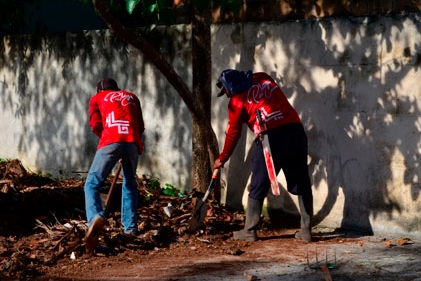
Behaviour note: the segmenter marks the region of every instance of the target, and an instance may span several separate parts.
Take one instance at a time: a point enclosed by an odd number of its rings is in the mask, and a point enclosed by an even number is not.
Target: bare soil
[[[345,234],[336,232],[324,233],[315,233],[315,242],[306,243],[294,238],[295,230],[284,230],[269,230],[259,232],[260,239],[255,242],[234,241],[230,235],[195,236],[180,238],[168,247],[144,251],[126,249],[115,256],[77,257],[73,260],[69,257],[63,258],[54,266],[45,268],[45,275],[37,279],[45,281],[62,280],[214,280],[265,280],[269,281],[280,280],[421,280],[421,250],[419,243],[411,239],[405,239],[403,243],[398,238],[384,237],[349,237]],[[328,271],[322,270],[325,265]]]
[[[173,197],[153,188],[149,180],[143,177],[139,182],[139,192],[143,199],[139,208],[139,236],[127,237],[121,234],[119,207],[116,203],[114,211],[100,237],[100,243],[94,255],[86,255],[83,239],[86,229],[83,213],[83,182],[72,179],[60,180],[47,179],[25,172],[18,161],[0,162],[0,173],[4,175],[1,181],[0,203],[0,280],[37,280],[41,281],[106,280],[268,280],[421,280],[421,256],[420,237],[409,237],[396,234],[377,233],[371,236],[335,229],[313,228],[313,242],[307,243],[293,238],[297,229],[296,218],[292,222],[283,217],[284,225],[275,225],[268,221],[262,221],[256,242],[235,241],[231,232],[243,228],[244,214],[227,210],[210,203],[208,214],[201,229],[193,233],[187,231],[192,205],[199,193]],[[175,208],[170,218],[162,211],[170,201]]]

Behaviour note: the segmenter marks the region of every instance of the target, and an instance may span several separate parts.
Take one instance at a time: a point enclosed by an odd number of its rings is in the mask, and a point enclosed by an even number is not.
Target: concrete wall
[[[369,232],[375,231],[420,232],[421,186],[419,182],[420,170],[420,86],[421,40],[419,14],[401,18],[386,17],[375,19],[368,18],[332,19],[264,24],[246,24],[213,26],[213,65],[215,76],[226,68],[249,69],[268,72],[277,80],[294,106],[299,111],[309,137],[309,161],[315,197],[315,222],[322,225],[357,229]],[[247,191],[241,199],[240,192],[248,184],[250,165],[249,159],[253,135],[249,132],[244,137],[223,174],[227,181],[227,203],[237,208],[246,199]],[[227,99],[222,98],[213,105],[214,125],[222,145],[224,125],[226,113]],[[296,213],[296,199],[285,192],[278,198],[268,197],[267,203],[270,208],[282,208],[285,212]],[[281,173],[279,180],[285,182]]]
[[[90,97],[96,93],[96,84],[102,77],[115,77],[120,87],[138,94],[142,104],[146,130],[144,138],[145,146],[144,154],[140,159],[139,175],[145,174],[159,176],[163,181],[185,188],[190,188],[191,176],[191,119],[188,111],[178,95],[161,75],[145,61],[139,51],[124,44],[107,31],[89,31],[91,32],[59,34],[41,38],[28,36],[13,36],[5,38],[2,44],[5,48],[0,61],[0,110],[2,134],[0,134],[0,158],[19,158],[26,167],[35,172],[51,173],[55,176],[85,176],[94,155],[98,141],[88,125],[88,107]],[[189,27],[178,26],[169,32],[165,31],[154,33],[151,38],[186,81],[190,84],[191,74],[187,66],[191,65],[191,52],[186,34],[190,34]]]
[[[231,68],[268,72],[277,80],[302,118],[309,138],[309,161],[315,199],[315,223],[332,227],[344,227],[367,231],[388,231],[408,233],[421,233],[419,167],[421,120],[418,84],[420,80],[421,46],[419,14],[403,17],[353,18],[292,21],[281,23],[247,23],[214,25],[212,43],[213,77],[215,81],[222,69]],[[187,190],[191,189],[191,138],[189,113],[175,92],[160,74],[143,59],[142,55],[105,31],[51,36],[47,38],[9,37],[4,42],[5,49],[0,62],[0,88],[2,131],[0,135],[0,158],[20,158],[26,167],[59,175],[85,175],[74,171],[87,171],[95,150],[97,141],[87,125],[88,100],[95,90],[95,84],[102,76],[115,77],[121,86],[138,94],[143,105],[146,125],[145,151],[140,160],[139,174],[151,174],[159,177],[162,182],[170,183]],[[250,176],[250,154],[253,135],[245,130],[233,156],[221,173],[225,186],[224,199],[227,206],[241,208],[247,193]],[[184,78],[191,84],[191,58],[187,26],[179,26],[171,31],[162,31],[152,39]],[[227,116],[227,98],[213,99],[213,125],[222,147]],[[284,190],[278,198],[268,195],[267,206],[271,209],[281,209],[288,214],[297,214],[296,199]],[[281,172],[278,178],[283,185],[284,180]]]

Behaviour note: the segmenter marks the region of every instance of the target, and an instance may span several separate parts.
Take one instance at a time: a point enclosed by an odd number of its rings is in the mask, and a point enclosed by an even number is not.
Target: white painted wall
[[[309,137],[309,161],[313,184],[316,223],[332,227],[343,227],[367,231],[420,232],[421,186],[419,182],[420,170],[420,116],[421,44],[419,14],[399,19],[386,17],[375,20],[366,18],[356,19],[330,19],[282,23],[219,25],[213,27],[213,69],[215,80],[223,69],[232,68],[243,70],[264,71],[272,75],[284,90],[290,101],[299,112]],[[238,148],[223,174],[227,184],[227,205],[238,207],[246,203],[247,192],[239,196],[251,178],[243,170],[250,170],[250,163],[244,163],[249,157],[253,136],[249,131],[242,145]],[[227,98],[216,99],[213,108],[214,124],[222,149],[224,124],[217,124],[227,122],[226,114]],[[278,198],[268,195],[267,205],[272,208],[279,208],[292,214],[297,214],[296,196],[290,196],[286,191]],[[277,179],[285,183],[282,172]],[[225,38],[240,38],[236,43]]]
[[[419,167],[421,119],[419,89],[421,58],[421,43],[419,14],[400,18],[383,17],[376,19],[331,19],[277,23],[253,23],[214,25],[212,29],[213,78],[215,82],[221,71],[228,68],[268,72],[276,79],[302,118],[309,138],[309,163],[315,199],[315,223],[332,227],[344,227],[368,231],[388,231],[417,234],[421,232]],[[22,41],[28,50],[17,48],[20,38],[5,38],[6,49],[0,60],[0,116],[2,132],[0,136],[0,158],[19,158],[28,169],[67,176],[85,176],[79,171],[87,171],[95,151],[97,141],[87,124],[88,100],[95,90],[96,82],[104,76],[114,77],[121,87],[138,94],[143,106],[146,125],[145,151],[140,160],[138,174],[149,174],[159,177],[163,183],[169,183],[187,190],[191,190],[191,138],[189,113],[171,86],[136,50],[123,44],[102,30],[51,37],[51,45],[39,44],[33,47],[26,41]],[[222,178],[225,184],[224,201],[229,207],[242,208],[248,191],[243,193],[250,181],[250,153],[253,136],[246,128],[233,156],[223,169]],[[168,33],[170,38],[158,42],[162,52],[191,85],[191,57],[188,37],[176,36],[188,32],[189,27],[178,26]],[[227,117],[227,99],[214,97],[212,111],[214,128],[222,148]],[[284,191],[280,197],[268,196],[267,207],[293,214],[297,213],[296,198]],[[284,184],[282,172],[278,178]]]

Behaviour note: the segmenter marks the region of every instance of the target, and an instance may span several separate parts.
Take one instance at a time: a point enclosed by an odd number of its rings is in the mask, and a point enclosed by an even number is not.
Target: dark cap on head
[[[250,70],[245,73],[242,71],[231,69],[225,69],[221,74],[218,80],[217,87],[221,89],[217,96],[219,97],[225,94],[227,94],[229,97],[234,94],[241,93],[248,90],[251,86],[252,82],[252,71]]]
[[[117,83],[114,79],[109,78],[105,78],[98,82],[97,87],[97,92],[104,90],[119,90]]]

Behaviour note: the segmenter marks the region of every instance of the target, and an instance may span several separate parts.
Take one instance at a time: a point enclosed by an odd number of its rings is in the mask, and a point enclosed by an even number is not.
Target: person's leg
[[[96,153],[90,168],[84,188],[85,196],[85,205],[88,224],[88,230],[85,239],[85,246],[88,253],[92,253],[97,245],[100,232],[106,223],[106,219],[104,217],[104,212],[100,195],[100,191],[106,178],[107,178],[111,170],[118,158],[116,151],[117,145],[112,145],[99,149]]]
[[[256,142],[257,146],[252,158],[252,170],[251,187],[249,192],[248,201],[246,209],[246,217],[244,229],[237,231],[233,232],[233,238],[238,240],[242,240],[253,241],[257,240],[256,228],[259,226],[260,219],[264,198],[265,198],[270,187],[269,179],[266,167],[261,142]]]
[[[122,209],[121,212],[123,228],[124,233],[129,234],[136,234],[137,230],[137,219],[138,197],[138,192],[136,178],[136,171],[138,163],[138,159],[139,155],[137,146],[133,143],[125,143],[123,147],[122,168],[124,177],[123,178],[121,206]]]
[[[312,219],[313,213],[313,201],[312,194],[308,195],[298,195],[298,199],[300,212],[301,219],[300,217],[300,229],[295,235],[296,238],[308,242],[312,241],[311,228]]]
[[[300,230],[296,234],[296,238],[309,242],[312,240],[311,233],[311,227],[313,212],[313,199],[307,161],[307,138],[302,127],[293,126],[290,134],[294,137],[288,158],[288,160],[285,164],[283,169],[287,182],[289,192],[298,196],[299,209],[300,213]]]
[[[96,153],[87,176],[87,178],[84,186],[85,200],[85,206],[87,221],[89,226],[95,218],[99,216],[104,217],[104,212],[100,196],[100,192],[103,187],[104,182],[113,167],[118,160],[118,156],[116,150],[116,145],[109,145],[98,150]]]
[[[242,230],[233,232],[233,238],[237,240],[256,241],[257,237],[256,229],[259,224],[260,220],[261,210],[262,210],[263,200],[255,200],[249,196],[247,205],[246,210],[246,218],[244,227]]]

